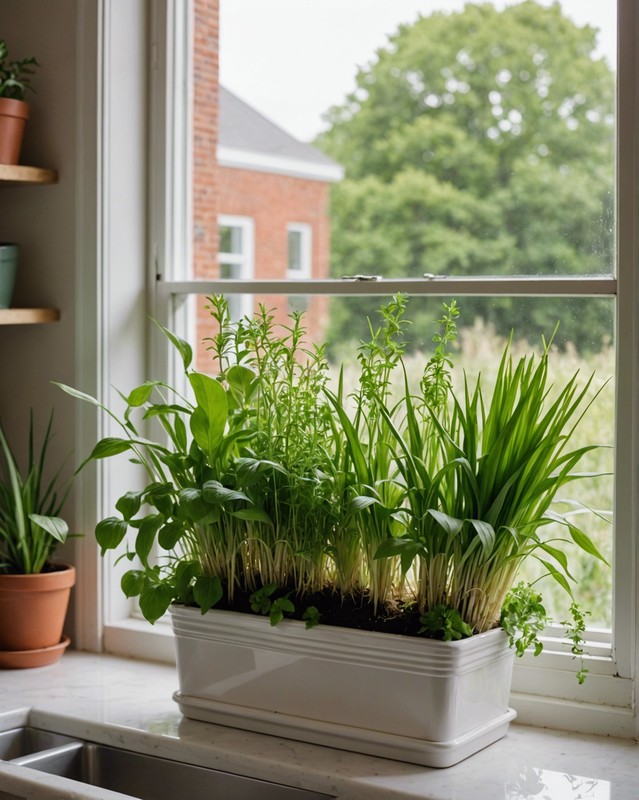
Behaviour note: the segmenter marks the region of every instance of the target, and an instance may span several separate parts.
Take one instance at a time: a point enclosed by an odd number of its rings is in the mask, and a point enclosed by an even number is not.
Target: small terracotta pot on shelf
[[[75,567],[66,565],[57,565],[49,570],[38,574],[24,575],[0,575],[0,668],[14,668],[43,666],[57,661],[69,643],[68,638],[61,636],[69,601],[71,589],[75,582]]]
[[[6,98],[0,98],[0,164],[18,164],[23,140],[26,123],[29,117],[29,105],[25,101]]]

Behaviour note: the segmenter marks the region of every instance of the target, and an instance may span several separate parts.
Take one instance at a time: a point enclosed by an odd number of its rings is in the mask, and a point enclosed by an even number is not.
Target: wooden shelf
[[[54,170],[28,166],[0,164],[0,184],[13,185],[40,184],[49,184],[56,183],[58,179],[58,173]]]
[[[0,325],[30,324],[49,323],[58,321],[60,318],[60,314],[59,310],[50,308],[11,308],[7,309],[0,309]]]
[[[19,165],[0,164],[0,185],[52,184],[57,182],[59,173],[55,170]],[[16,325],[50,323],[58,321],[60,317],[59,309],[49,308],[0,308],[0,325]]]

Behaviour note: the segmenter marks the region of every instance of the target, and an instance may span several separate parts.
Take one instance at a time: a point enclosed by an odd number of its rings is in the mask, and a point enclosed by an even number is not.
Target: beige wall
[[[51,408],[55,405],[57,434],[52,461],[67,454],[74,449],[74,407],[49,381],[54,380],[73,383],[75,376],[75,319],[76,177],[76,24],[74,0],[57,0],[53,3],[40,0],[2,0],[0,7],[0,29],[13,59],[34,55],[42,65],[33,80],[37,93],[31,96],[31,116],[26,133],[21,163],[54,168],[60,171],[60,183],[54,186],[0,187],[0,240],[20,243],[21,251],[13,306],[52,306],[61,309],[62,321],[51,325],[0,326],[0,417],[18,451],[25,445],[29,408],[33,407],[38,422],[44,424]]]
[[[17,450],[25,444],[29,406],[43,423],[55,405],[57,433],[52,461],[59,461],[73,451],[70,466],[86,457],[97,437],[116,433],[100,423],[95,407],[74,400],[49,383],[54,380],[69,384],[113,403],[117,387],[126,392],[146,378],[148,293],[150,265],[147,255],[148,226],[147,115],[149,105],[148,42],[151,3],[147,0],[1,0],[0,5],[0,35],[6,39],[12,57],[35,56],[42,65],[33,81],[36,89],[21,163],[58,169],[61,180],[54,186],[0,187],[0,240],[19,242],[23,250],[13,305],[57,307],[62,321],[50,325],[0,326],[0,415]],[[112,477],[92,467],[81,474],[66,515],[74,532],[90,534],[68,545],[60,556],[76,564],[83,581],[76,589],[76,644],[93,650],[100,645],[100,602],[95,590],[102,566],[90,537],[98,515],[107,515],[113,492],[117,498],[129,481],[125,468]]]

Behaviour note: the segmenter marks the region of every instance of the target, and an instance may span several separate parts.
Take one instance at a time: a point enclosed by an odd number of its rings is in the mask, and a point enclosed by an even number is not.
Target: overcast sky
[[[462,10],[466,0],[220,0],[220,63],[221,83],[299,139],[310,140],[322,129],[321,115],[332,105],[340,103],[353,87],[357,67],[368,63],[375,50],[384,45],[388,36],[403,22],[413,22],[420,13],[425,16],[436,10]],[[590,24],[599,29],[599,52],[615,64],[615,0],[561,0],[563,11],[579,25]],[[497,8],[515,4],[512,0],[493,0]],[[549,6],[553,0],[537,0]]]

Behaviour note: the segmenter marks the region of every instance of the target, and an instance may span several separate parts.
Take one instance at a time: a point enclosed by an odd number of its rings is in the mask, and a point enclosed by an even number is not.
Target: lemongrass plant
[[[506,347],[493,393],[488,396],[479,378],[473,386],[468,380],[460,397],[453,392],[451,346],[456,336],[457,305],[445,306],[432,357],[426,363],[419,386],[410,386],[404,363],[406,297],[396,297],[381,308],[381,323],[358,349],[360,376],[354,392],[346,392],[342,375],[334,391],[329,391],[325,347],[307,345],[302,316],[294,313],[282,325],[263,307],[254,316],[232,323],[224,298],[209,298],[215,333],[205,342],[213,364],[210,375],[192,370],[192,347],[163,328],[181,357],[191,394],[185,398],[165,383],[150,380],[123,397],[124,411],[118,415],[84,393],[62,386],[70,394],[101,407],[120,426],[123,435],[100,440],[86,461],[127,454],[147,472],[147,484],[142,491],[126,493],[116,504],[117,515],[99,522],[95,536],[104,551],[126,545],[126,556],[133,562],[121,585],[127,596],[139,596],[141,610],[151,622],[159,618],[173,601],[196,604],[204,612],[223,600],[231,608],[239,596],[250,597],[250,607],[277,622],[285,614],[304,611],[309,625],[323,619],[310,603],[318,593],[331,596],[335,603],[369,604],[377,617],[405,615],[418,620],[419,632],[441,638],[462,638],[504,624],[519,651],[538,634],[545,615],[537,593],[525,585],[513,591],[521,563],[532,557],[570,594],[572,577],[563,544],[574,541],[592,558],[604,560],[586,534],[551,508],[559,490],[578,479],[577,464],[595,445],[570,450],[571,434],[592,400],[589,380],[581,387],[577,375],[553,390],[548,374],[549,351],[514,362]],[[567,535],[546,538],[542,535],[551,521],[562,526]],[[154,422],[160,435],[149,433]]]
[[[64,481],[61,476],[62,466],[53,475],[46,475],[48,450],[53,436],[53,414],[51,414],[40,445],[36,445],[33,417],[31,413],[26,454],[26,463],[22,469],[6,437],[4,429],[0,425],[0,574],[37,574],[49,568],[51,557],[56,547],[65,541],[68,535],[68,525],[60,515],[70,489],[70,481]]]
[[[539,357],[528,355],[513,362],[509,343],[504,350],[492,394],[486,396],[479,376],[473,386],[466,378],[462,397],[454,394],[448,372],[452,365],[444,345],[454,338],[456,309],[453,303],[441,321],[444,330],[435,356],[428,364],[417,396],[411,392],[406,381],[402,406],[405,414],[402,428],[393,425],[389,412],[384,411],[395,438],[397,459],[405,489],[406,525],[403,535],[381,546],[376,556],[383,558],[400,555],[405,572],[414,568],[416,578],[415,601],[428,622],[435,611],[440,614],[449,612],[464,625],[464,634],[485,632],[503,622],[514,640],[521,635],[521,619],[514,625],[501,612],[515,584],[520,566],[528,558],[538,559],[545,571],[572,597],[572,577],[564,545],[575,543],[591,557],[607,563],[587,534],[566,517],[552,509],[557,495],[569,483],[595,475],[579,473],[575,469],[585,455],[599,446],[591,445],[570,449],[571,435],[598,393],[590,397],[591,377],[580,386],[577,372],[560,387],[553,387],[549,375],[549,344]],[[565,535],[544,537],[541,532],[551,523],[564,529]],[[524,607],[530,602],[530,592],[521,586],[516,594]],[[582,626],[582,611],[572,603],[573,625]]]

